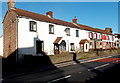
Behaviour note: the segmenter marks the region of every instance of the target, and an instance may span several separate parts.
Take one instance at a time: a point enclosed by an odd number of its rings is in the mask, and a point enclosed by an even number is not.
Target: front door
[[[36,43],[36,54],[42,53],[43,49],[43,41],[41,41],[37,40]]]
[[[84,52],[84,44],[80,44],[81,53],[82,52]]]
[[[59,44],[54,44],[54,54],[59,54]]]

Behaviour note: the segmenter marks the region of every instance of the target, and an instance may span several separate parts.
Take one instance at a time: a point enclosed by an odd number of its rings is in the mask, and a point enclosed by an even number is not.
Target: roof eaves
[[[53,18],[50,18],[44,15],[32,12],[26,10],[18,9],[20,8],[15,8],[16,10],[15,9],[16,13],[20,16],[23,16],[28,17],[33,19],[38,20],[45,22],[54,23],[55,24],[62,25],[74,28],[79,28],[80,29],[87,30],[91,31],[96,32],[107,34],[113,35],[111,34],[113,33],[106,32],[106,31],[101,29],[95,28],[88,26],[80,24],[74,24],[74,23],[61,20]],[[24,12],[24,13],[23,14],[23,12]],[[29,15],[28,16],[28,14],[29,14]],[[36,16],[33,16],[34,15]],[[40,19],[40,17],[41,17],[41,18]]]

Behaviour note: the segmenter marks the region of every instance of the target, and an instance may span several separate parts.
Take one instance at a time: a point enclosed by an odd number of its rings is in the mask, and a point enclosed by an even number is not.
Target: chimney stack
[[[7,4],[8,4],[8,10],[16,8],[13,6],[15,5],[15,1],[13,0],[9,0]]]
[[[72,22],[77,24],[77,20],[76,15],[73,20],[72,18]]]
[[[51,18],[53,17],[53,13],[54,12],[50,11],[46,13],[46,17],[47,16]]]
[[[105,31],[112,33],[112,28],[105,28]]]

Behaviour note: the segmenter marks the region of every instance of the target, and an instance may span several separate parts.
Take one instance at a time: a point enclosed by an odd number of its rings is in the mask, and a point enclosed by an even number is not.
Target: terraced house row
[[[32,12],[17,8],[14,7],[15,2],[13,0],[9,0],[8,5],[8,11],[7,11],[3,21],[4,31],[3,37],[4,43],[3,41],[4,50],[3,54],[5,58],[14,53],[16,56],[17,54],[20,59],[22,55],[26,55],[41,56],[43,52],[44,53],[48,55],[51,55],[58,54],[62,52],[89,52],[89,50],[94,49],[108,49],[115,48],[115,38],[113,34],[112,33],[112,29],[110,28],[105,28],[105,30],[94,28],[84,25],[80,24],[77,22],[77,18],[75,16],[72,20],[72,22],[62,21],[64,20],[55,19],[53,16],[53,12],[51,11],[47,12],[46,15],[42,15],[37,13]]]

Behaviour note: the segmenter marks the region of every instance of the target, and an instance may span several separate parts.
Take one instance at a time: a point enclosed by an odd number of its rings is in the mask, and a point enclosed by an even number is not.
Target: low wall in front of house
[[[99,50],[95,51],[91,50],[90,52],[86,52],[85,54],[85,52],[77,53],[67,53],[69,52],[62,53],[58,55],[50,55],[49,57],[52,63],[55,64],[56,63],[60,63],[70,61],[84,59],[94,57],[98,57],[111,55],[120,54],[120,49],[114,49],[110,50]]]
[[[24,56],[24,58],[22,62],[27,65],[35,65],[33,66],[38,65],[44,65],[42,66],[50,64],[54,65],[56,63],[63,63],[65,62],[78,60],[83,59],[94,57],[98,57],[111,55],[120,54],[120,49],[114,49],[112,50],[99,50],[95,51],[91,50],[88,52],[73,53],[66,52],[56,55],[52,55],[38,56],[34,56],[30,55]],[[6,58],[2,58],[3,67],[10,66],[11,68],[11,65],[17,65],[15,61],[16,61],[16,57],[14,52],[13,54]]]

